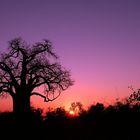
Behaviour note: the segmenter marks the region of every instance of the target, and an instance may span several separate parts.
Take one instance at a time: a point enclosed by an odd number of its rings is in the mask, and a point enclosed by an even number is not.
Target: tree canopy
[[[73,85],[73,82],[70,77],[70,72],[63,67],[61,65],[57,60],[58,60],[58,58],[54,51],[53,52],[52,43],[48,40],[43,40],[42,42],[38,42],[33,45],[29,45],[24,41],[20,38],[17,38],[10,41],[9,42],[8,51],[5,53],[1,54],[0,61],[0,94],[1,96],[7,94],[11,95],[13,99],[19,96],[19,95],[29,97],[33,95],[36,95],[41,97],[45,99],[43,100],[46,102],[55,100],[60,95],[62,91],[66,90],[69,86]],[[41,93],[37,90],[35,90],[39,87],[42,87],[44,91],[45,92]]]

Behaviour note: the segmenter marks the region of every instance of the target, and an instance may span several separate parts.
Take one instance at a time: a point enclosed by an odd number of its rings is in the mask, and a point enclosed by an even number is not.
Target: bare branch
[[[3,70],[3,71],[8,73],[12,81],[15,86],[18,86],[18,84],[12,72],[11,73],[11,69],[7,66],[9,65],[5,65],[7,64],[3,62],[0,62],[0,69]]]
[[[12,87],[10,86],[6,83],[6,84],[1,85],[0,88],[0,93],[4,92],[7,93],[9,93],[13,98],[15,95],[13,91],[12,92]]]
[[[53,53],[52,49],[52,45],[50,41],[46,40],[45,39],[43,43],[40,42],[35,44],[37,45],[34,45],[30,56],[29,55],[27,63],[29,63],[33,60],[34,60],[36,56],[40,54],[47,53],[55,58],[56,58],[58,57],[54,54],[56,53]]]
[[[39,96],[43,98],[44,98],[44,102],[47,102],[52,101],[56,99],[60,96],[60,93],[55,97],[51,99],[48,97],[48,93],[47,96],[45,96],[37,92],[33,92],[31,95],[31,96],[34,95]]]
[[[39,93],[35,92],[34,91],[31,95],[31,96],[34,95],[39,96],[43,98],[44,98],[44,102],[48,102],[47,99],[47,97]]]

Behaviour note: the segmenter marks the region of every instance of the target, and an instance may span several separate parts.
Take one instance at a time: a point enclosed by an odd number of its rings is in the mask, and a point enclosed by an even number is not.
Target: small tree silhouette
[[[53,52],[52,47],[52,43],[47,40],[42,41],[44,42],[39,42],[31,46],[30,46],[24,41],[20,38],[17,38],[10,41],[9,42],[9,48],[7,52],[3,54],[1,54],[0,63],[0,95],[2,96],[8,94],[12,97],[13,101],[13,111],[17,114],[30,112],[31,107],[30,106],[30,97],[34,95],[39,96],[44,99],[45,102],[53,101],[54,100],[60,96],[62,90],[63,91],[67,89],[67,88],[73,84],[73,82],[70,77],[70,72],[68,71],[64,68],[56,61],[57,57],[55,53]],[[42,93],[36,92],[38,87],[40,87],[44,89],[44,93]]]
[[[69,110],[69,111],[73,111],[75,115],[79,115],[84,111],[82,103],[78,102],[72,102],[70,107]]]
[[[127,98],[127,102],[130,103],[136,103],[140,104],[140,89],[137,89],[137,91],[135,90],[134,89],[132,86],[127,87],[129,88],[134,92]]]

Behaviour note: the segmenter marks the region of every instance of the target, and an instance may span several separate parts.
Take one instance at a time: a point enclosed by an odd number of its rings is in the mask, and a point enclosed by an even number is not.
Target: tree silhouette
[[[130,95],[127,99],[127,102],[130,103],[136,103],[140,104],[140,89],[134,90],[135,89],[131,86],[127,87],[129,88],[134,92],[131,94]]]
[[[63,91],[67,89],[67,88],[73,84],[73,82],[70,77],[70,72],[61,66],[57,61],[57,57],[52,48],[52,44],[50,41],[46,40],[36,43],[35,44],[31,46],[29,45],[24,41],[20,38],[17,38],[10,41],[9,42],[8,52],[1,54],[0,63],[0,95],[2,96],[8,94],[12,97],[13,103],[13,111],[17,114],[30,112],[31,109],[30,104],[30,97],[34,95],[39,96],[44,99],[45,102],[53,101],[54,100],[60,96],[62,90]],[[42,90],[43,88],[43,93],[38,92],[38,90],[40,86]]]
[[[69,110],[69,111],[73,111],[75,115],[79,115],[83,112],[84,112],[83,106],[81,102],[72,102],[70,107]]]

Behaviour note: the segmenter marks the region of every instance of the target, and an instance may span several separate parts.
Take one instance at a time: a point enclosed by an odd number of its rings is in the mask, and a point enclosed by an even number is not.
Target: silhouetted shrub
[[[100,103],[98,103],[95,105],[91,105],[89,109],[87,111],[83,111],[79,116],[69,117],[64,109],[65,108],[57,108],[54,110],[46,112],[46,116],[42,117],[42,110],[40,109],[32,109],[32,113],[27,115],[27,117],[23,116],[17,121],[14,116],[14,114],[9,112],[1,113],[0,114],[0,128],[3,130],[0,132],[13,132],[12,134],[19,131],[24,133],[23,137],[27,135],[36,138],[38,137],[43,140],[46,135],[45,139],[68,139],[66,140],[75,139],[80,140],[84,139],[105,140],[105,139],[110,140],[138,140],[140,139],[139,135],[140,117],[140,105],[138,104],[134,104],[134,105],[122,102],[117,102],[113,105],[109,105],[108,107],[104,107],[104,105]],[[13,138],[15,138],[15,135],[13,135]]]

